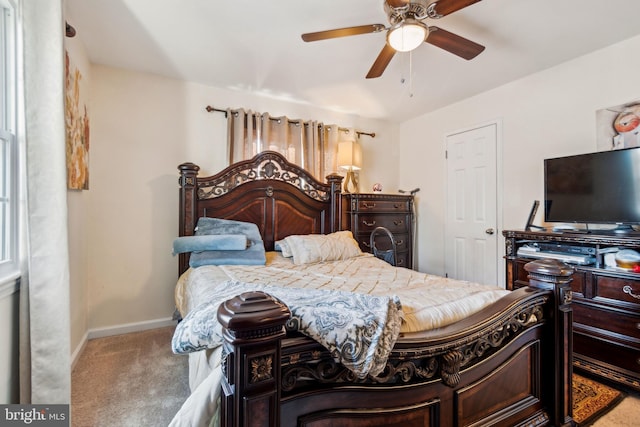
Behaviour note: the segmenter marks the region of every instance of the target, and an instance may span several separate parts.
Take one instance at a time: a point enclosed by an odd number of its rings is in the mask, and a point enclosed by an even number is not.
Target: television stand
[[[631,225],[627,224],[618,224],[615,228],[607,230],[604,230],[606,234],[623,235],[632,235],[630,236],[636,235],[640,236],[640,231],[636,230]]]
[[[512,290],[528,285],[529,281],[524,265],[534,258],[527,256],[526,250],[518,252],[521,246],[537,246],[567,253],[586,253],[593,256],[593,262],[588,265],[569,264],[575,271],[572,277],[574,368],[581,370],[630,388],[640,391],[640,336],[638,332],[640,325],[640,274],[613,266],[608,266],[604,259],[620,249],[633,249],[640,252],[640,235],[610,234],[610,230],[590,230],[586,233],[504,230],[505,239],[506,281],[508,289]]]

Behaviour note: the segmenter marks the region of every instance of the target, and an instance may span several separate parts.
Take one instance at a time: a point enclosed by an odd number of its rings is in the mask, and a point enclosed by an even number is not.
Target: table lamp
[[[344,193],[358,193],[358,182],[354,172],[356,170],[360,170],[362,165],[362,153],[360,145],[354,140],[340,142],[338,146],[338,167],[348,170],[344,184]]]

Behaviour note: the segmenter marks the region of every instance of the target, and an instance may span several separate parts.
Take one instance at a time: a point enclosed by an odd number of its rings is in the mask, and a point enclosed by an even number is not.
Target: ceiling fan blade
[[[302,39],[306,42],[316,41],[341,37],[380,32],[387,28],[381,24],[372,24],[370,25],[366,25],[343,28],[323,31],[310,33],[302,34]]]
[[[483,51],[485,47],[472,41],[435,26],[429,26],[429,34],[425,42],[429,43],[465,59],[469,60],[474,58]]]
[[[482,0],[437,0],[429,5],[430,12],[429,17],[434,18],[440,18],[471,5]]]
[[[387,44],[386,43],[369,71],[366,77],[367,79],[380,77],[383,73],[393,57],[396,52],[392,47]]]

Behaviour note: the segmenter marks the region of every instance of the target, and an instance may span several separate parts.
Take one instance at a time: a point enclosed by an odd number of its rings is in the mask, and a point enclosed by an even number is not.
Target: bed
[[[192,333],[192,315],[202,311],[201,296],[213,294],[206,283],[215,283],[218,301],[208,303],[208,318],[217,317],[221,345],[191,348],[189,353],[192,394],[171,425],[207,425],[210,421],[225,426],[511,426],[573,426],[571,402],[572,349],[571,268],[554,261],[542,260],[527,264],[531,286],[511,292],[494,290],[490,301],[458,317],[426,328],[405,326],[421,312],[422,302],[412,294],[432,294],[431,286],[455,293],[454,301],[474,293],[475,285],[436,277],[390,265],[371,255],[363,254],[297,265],[279,245],[305,235],[305,239],[347,237],[350,232],[343,230],[341,187],[342,176],[331,174],[323,184],[279,154],[266,151],[249,160],[239,162],[210,177],[198,177],[198,166],[192,163],[180,164],[180,198],[179,237],[193,236],[201,218],[255,224],[267,255],[264,265],[193,265],[195,253],[180,252],[176,303],[185,319],[179,325],[184,335]],[[379,327],[380,339],[388,347],[381,360],[376,346],[374,362],[364,371],[354,370],[350,360],[338,357],[335,349],[313,338],[291,319],[305,319],[295,297],[297,290],[278,287],[285,284],[296,288],[322,280],[320,300],[342,294],[333,285],[348,276],[348,291],[357,292],[375,282],[380,287],[368,297],[377,300],[394,291],[394,280],[402,280],[410,294],[382,300],[385,318],[397,319],[395,307],[401,311],[402,325]]]

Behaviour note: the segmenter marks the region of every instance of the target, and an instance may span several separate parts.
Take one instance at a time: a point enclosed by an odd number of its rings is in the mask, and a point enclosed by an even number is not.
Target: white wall
[[[543,159],[553,157],[596,151],[596,110],[640,99],[640,82],[637,71],[640,67],[640,57],[628,53],[640,50],[640,36],[538,73],[401,124],[400,129],[400,186],[421,188],[417,202],[418,212],[418,265],[420,270],[438,274],[444,274],[444,245],[443,240],[445,208],[445,136],[455,131],[496,120],[502,122],[503,181],[498,185],[503,193],[502,224],[498,224],[500,255],[504,247],[501,233],[502,229],[522,229],[534,199],[543,199]],[[540,224],[542,217],[540,210],[535,223]]]
[[[362,137],[364,165],[361,181],[363,189],[370,188],[373,182],[380,181],[389,189],[397,189],[397,150],[388,147],[397,147],[397,127],[386,122],[362,119],[321,110],[310,106],[282,102],[152,75],[93,65],[91,69],[91,162],[88,212],[86,220],[87,237],[89,330],[115,327],[171,318],[174,309],[173,292],[177,277],[177,259],[171,256],[171,245],[178,232],[178,164],[189,161],[199,164],[205,176],[226,167],[226,127],[224,114],[205,112],[207,104],[221,109],[242,107],[275,115],[286,115],[292,118],[314,119],[377,134],[375,138]]]

